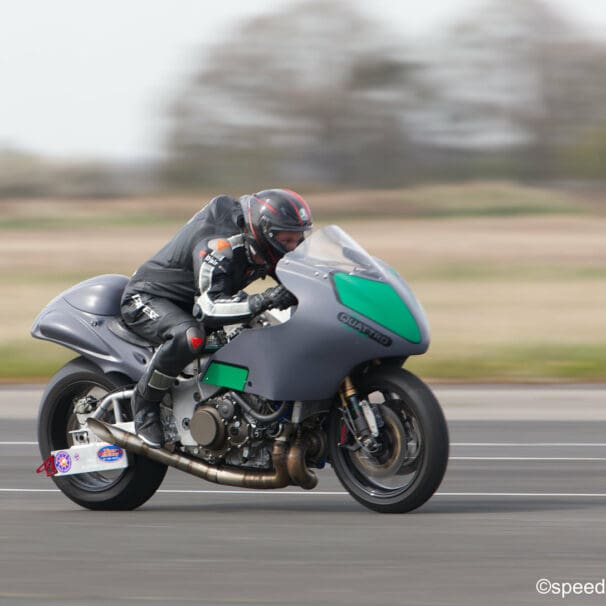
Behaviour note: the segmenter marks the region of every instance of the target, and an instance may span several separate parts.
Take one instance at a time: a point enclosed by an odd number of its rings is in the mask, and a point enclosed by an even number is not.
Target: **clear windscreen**
[[[381,268],[365,250],[339,227],[332,225],[318,230],[308,237],[293,251],[287,254],[285,258],[289,258],[300,261],[315,267],[352,273],[364,274],[369,276],[380,277],[383,272]]]

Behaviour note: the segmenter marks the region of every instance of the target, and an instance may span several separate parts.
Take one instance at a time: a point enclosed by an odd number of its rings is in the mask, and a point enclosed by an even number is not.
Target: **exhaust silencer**
[[[308,470],[304,473],[304,452],[299,446],[291,456],[288,465],[289,449],[286,437],[279,437],[275,440],[272,455],[273,471],[243,471],[232,468],[223,468],[210,465],[200,460],[191,458],[177,453],[171,453],[164,449],[151,448],[136,435],[93,418],[89,418],[87,424],[97,437],[104,441],[121,447],[127,451],[175,468],[208,481],[224,485],[256,489],[274,489],[286,487],[291,483],[290,469],[293,473],[295,483],[307,489],[314,488],[318,481],[313,473]],[[298,457],[298,466],[295,461],[295,452]]]

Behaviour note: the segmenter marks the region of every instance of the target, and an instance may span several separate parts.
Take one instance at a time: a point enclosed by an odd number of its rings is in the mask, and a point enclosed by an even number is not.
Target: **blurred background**
[[[72,355],[28,336],[35,314],[54,296],[74,283],[100,273],[131,273],[209,199],[222,192],[237,196],[271,186],[294,188],[309,200],[319,225],[338,222],[372,253],[385,259],[406,277],[428,312],[433,338],[429,353],[409,363],[423,377],[447,381],[606,381],[606,6],[591,0],[437,0],[424,6],[410,0],[222,1],[219,6],[193,0],[86,3],[76,0],[46,3],[24,0],[3,10],[0,41],[0,381],[43,379]]]

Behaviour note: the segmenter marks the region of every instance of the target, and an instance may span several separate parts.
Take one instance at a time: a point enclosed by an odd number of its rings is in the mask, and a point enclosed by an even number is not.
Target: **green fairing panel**
[[[334,281],[339,299],[343,305],[359,313],[413,343],[421,343],[421,335],[418,324],[413,315],[401,298],[390,284],[339,272],[333,275]]]
[[[218,362],[212,362],[201,381],[204,383],[241,391],[244,390],[249,373],[248,369]]]

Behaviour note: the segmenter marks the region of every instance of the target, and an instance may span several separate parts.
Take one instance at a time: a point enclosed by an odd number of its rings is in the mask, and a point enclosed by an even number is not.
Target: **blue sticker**
[[[98,450],[97,456],[101,461],[108,462],[113,462],[123,458],[124,452],[121,448],[114,445],[108,445],[110,446],[105,446]]]
[[[59,473],[67,473],[71,469],[72,463],[70,455],[66,451],[61,451],[55,454],[55,467]]]

